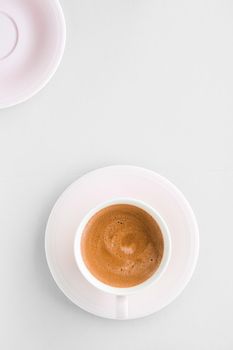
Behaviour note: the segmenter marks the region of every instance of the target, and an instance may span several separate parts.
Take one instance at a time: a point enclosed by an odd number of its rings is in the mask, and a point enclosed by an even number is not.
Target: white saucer
[[[93,171],[80,178],[65,190],[56,203],[51,213],[47,226],[45,240],[46,255],[50,270],[58,286],[68,298],[81,308],[100,317],[115,319],[115,297],[101,292],[87,282],[81,274],[76,265],[73,253],[73,245],[75,232],[81,220],[86,213],[101,202],[117,197],[131,197],[142,200],[157,209],[169,226],[172,240],[172,256],[166,272],[161,278],[157,284],[142,291],[138,294],[129,296],[129,319],[139,318],[154,313],[172,302],[183,290],[191,278],[197,261],[199,246],[199,238],[197,222],[190,206],[180,191],[166,179],[151,171],[141,168],[130,166],[111,166]]]
[[[24,101],[33,95],[45,86],[55,72],[61,60],[64,50],[66,33],[64,16],[58,0],[1,0],[0,9],[0,104],[0,108],[5,108]]]

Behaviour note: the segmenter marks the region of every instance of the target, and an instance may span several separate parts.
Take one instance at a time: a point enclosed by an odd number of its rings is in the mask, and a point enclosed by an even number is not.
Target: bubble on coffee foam
[[[132,248],[132,244],[131,246],[123,246],[121,247],[121,251],[124,251],[122,252],[126,254],[129,255],[133,254],[135,250],[133,246]]]

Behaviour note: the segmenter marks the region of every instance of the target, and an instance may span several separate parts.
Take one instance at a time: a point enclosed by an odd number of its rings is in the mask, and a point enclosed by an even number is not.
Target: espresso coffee
[[[158,268],[162,259],[164,248],[164,243],[162,234],[159,226],[152,216],[143,210],[133,205],[121,204],[106,207],[95,214],[89,221],[84,229],[81,242],[81,251],[84,262],[91,273],[100,281],[108,285],[121,288],[134,286],[143,282],[153,275]]]

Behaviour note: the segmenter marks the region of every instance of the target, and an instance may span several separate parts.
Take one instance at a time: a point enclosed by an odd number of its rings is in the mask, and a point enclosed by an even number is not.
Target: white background
[[[229,350],[233,348],[233,279],[232,275],[233,257],[232,205],[233,185],[233,2],[229,0],[130,0],[62,0],[67,23],[68,35],[65,55],[58,72],[46,88],[28,102],[0,112],[0,331],[0,349],[5,350],[23,350],[130,349]],[[179,298],[164,310],[144,319],[126,322],[111,321],[94,317],[76,307],[58,290],[47,268],[44,251],[44,232],[47,219],[55,200],[66,187],[81,175],[95,168],[112,164],[129,164],[147,167],[167,177],[183,191],[195,211],[200,229],[201,248],[199,262],[191,282]]]

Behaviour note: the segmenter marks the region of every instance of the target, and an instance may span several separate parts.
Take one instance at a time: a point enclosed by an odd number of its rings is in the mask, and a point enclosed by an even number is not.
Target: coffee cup
[[[128,296],[132,294],[140,293],[142,289],[150,287],[158,282],[159,278],[164,274],[169,262],[171,254],[171,240],[168,225],[159,213],[151,206],[140,200],[132,198],[114,198],[98,205],[92,209],[84,216],[77,229],[74,242],[74,254],[77,265],[84,278],[93,286],[103,292],[114,295],[116,298],[116,319],[127,319],[128,311]],[[159,227],[163,241],[163,253],[158,267],[148,279],[136,285],[128,287],[116,287],[103,282],[96,277],[95,277],[86,264],[83,257],[81,243],[85,228],[90,221],[96,214],[102,210],[115,205],[126,205],[135,207],[140,209],[149,215],[156,223]]]

